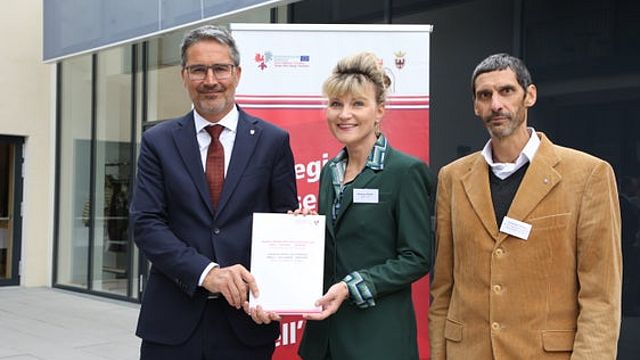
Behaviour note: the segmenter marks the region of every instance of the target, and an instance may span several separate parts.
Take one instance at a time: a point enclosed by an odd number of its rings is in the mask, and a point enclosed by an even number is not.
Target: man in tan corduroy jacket
[[[607,162],[579,151],[555,145],[543,134],[527,126],[527,110],[536,103],[537,91],[525,66],[521,60],[506,54],[495,54],[482,61],[472,75],[474,112],[483,122],[492,137],[483,150],[462,158],[442,168],[439,175],[437,195],[436,257],[431,292],[432,298],[429,319],[432,360],[535,359],[572,359],[615,360],[620,323],[621,264],[620,215],[614,172]]]

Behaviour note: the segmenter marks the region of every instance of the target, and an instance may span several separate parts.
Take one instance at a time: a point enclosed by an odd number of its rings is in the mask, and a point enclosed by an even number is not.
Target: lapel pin
[[[255,134],[255,130],[253,129],[250,130],[250,135],[254,135]]]

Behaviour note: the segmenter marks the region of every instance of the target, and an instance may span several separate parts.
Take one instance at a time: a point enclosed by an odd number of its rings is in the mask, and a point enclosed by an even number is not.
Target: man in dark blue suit
[[[241,77],[240,58],[234,40],[225,28],[208,25],[189,32],[182,42],[182,80],[193,102],[194,110],[183,117],[158,124],[143,134],[140,151],[137,182],[131,207],[131,216],[136,244],[152,264],[144,291],[137,332],[142,339],[141,359],[199,360],[204,359],[270,359],[280,329],[276,322],[266,325],[256,324],[242,309],[250,290],[257,295],[258,287],[249,270],[253,212],[284,212],[298,207],[293,157],[286,132],[239,109],[235,103],[235,91]],[[216,168],[220,171],[219,176],[209,174]],[[218,127],[219,131],[210,135],[210,128]]]

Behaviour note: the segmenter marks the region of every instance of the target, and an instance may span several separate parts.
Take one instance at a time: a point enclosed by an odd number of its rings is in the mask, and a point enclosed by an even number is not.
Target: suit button
[[[497,322],[493,322],[491,325],[492,330],[495,330],[496,331],[500,329],[500,324]]]
[[[495,252],[496,256],[501,257],[503,254],[504,256],[504,250],[501,248],[499,248],[495,250]]]
[[[219,228],[216,228],[213,230],[214,234],[218,235],[221,231]]]
[[[493,287],[493,291],[496,293],[500,293],[502,290],[502,286],[500,285],[494,285]]]

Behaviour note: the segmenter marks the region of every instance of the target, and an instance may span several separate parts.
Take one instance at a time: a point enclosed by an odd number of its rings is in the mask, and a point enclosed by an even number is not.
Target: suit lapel
[[[379,171],[373,170],[366,166],[350,185],[348,189],[344,191],[338,216],[334,225],[329,217],[327,228],[333,237],[335,230],[341,220],[348,211],[353,203],[353,191],[356,189],[364,189],[373,180],[377,177]],[[335,191],[333,187],[332,181],[329,180],[327,188],[321,189],[323,198],[329,199],[325,203],[324,213],[330,217],[332,213],[332,209],[335,196]],[[393,148],[388,145],[384,159],[384,166],[386,167],[392,160],[394,152]],[[332,172],[327,172],[327,176],[333,177]]]
[[[561,176],[553,167],[560,161],[553,148],[553,145],[544,134],[538,133],[541,139],[541,143],[532,162],[527,170],[511,205],[508,212],[508,217],[518,220],[523,221],[561,180]],[[506,238],[507,234],[501,233],[500,240]]]
[[[488,166],[481,154],[478,153],[474,162],[467,173],[462,178],[462,185],[472,207],[478,217],[489,234],[497,241],[499,235],[491,195],[489,184],[489,179]]]
[[[206,182],[196,135],[193,111],[178,120],[177,125],[173,132],[173,137],[180,156],[202,199],[213,216],[213,211]]]
[[[362,189],[376,177],[376,172],[368,167],[365,167],[363,171],[357,176],[355,180],[351,183],[350,188],[344,191],[340,210],[338,216],[336,220],[336,228],[344,215],[349,209],[353,203],[353,191],[356,189]]]
[[[239,181],[247,166],[261,135],[262,129],[245,113],[240,109],[236,136],[232,152],[227,174],[226,174],[218,208],[218,213],[222,212],[230,197],[237,186]]]
[[[332,238],[335,238],[335,229],[334,224],[332,220],[332,211],[333,203],[335,199],[335,192],[331,181],[320,181],[321,187],[319,192],[322,199],[326,199],[326,201],[323,201],[324,207],[320,209],[322,214],[325,214],[326,218],[326,226]],[[332,176],[328,168],[325,176]]]

